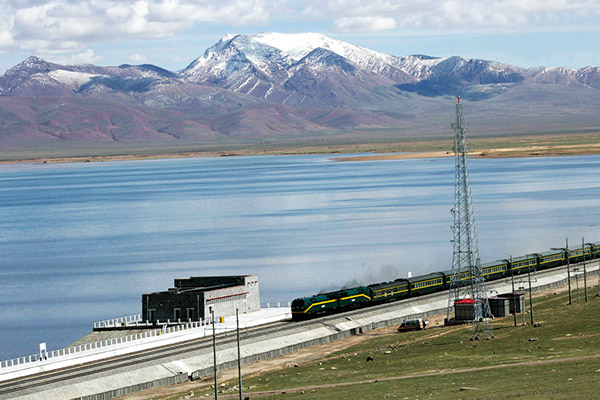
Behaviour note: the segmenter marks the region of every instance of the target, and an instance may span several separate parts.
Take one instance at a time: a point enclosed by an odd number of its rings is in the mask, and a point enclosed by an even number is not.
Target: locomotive
[[[448,290],[453,277],[451,270],[447,270],[409,278],[400,278],[390,282],[377,283],[320,294],[293,300],[291,305],[293,321],[299,321],[319,316],[406,298],[419,296],[439,291]],[[511,260],[503,259],[481,264],[481,275],[487,281],[500,279],[533,271],[542,270],[573,263],[600,258],[600,242],[594,242],[567,249],[553,250],[516,257]],[[456,279],[467,280],[472,279],[467,272]]]

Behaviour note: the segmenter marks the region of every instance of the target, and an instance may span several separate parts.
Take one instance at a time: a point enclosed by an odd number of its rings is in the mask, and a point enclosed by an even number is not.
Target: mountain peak
[[[256,41],[276,48],[288,55],[291,58],[297,61],[301,59],[317,48],[323,48],[355,62],[357,58],[363,57],[376,55],[388,56],[372,50],[360,47],[341,40],[332,38],[322,34],[313,32],[291,34],[287,34],[274,32],[260,33],[252,36]]]
[[[59,65],[50,63],[38,57],[32,55],[18,64],[6,71],[1,80],[2,88],[1,93],[4,94],[11,92],[16,87],[31,80],[30,78],[38,74],[45,74],[63,67]]]
[[[300,60],[297,64],[305,63],[309,63],[314,65],[333,66],[337,66],[343,70],[347,72],[353,72],[356,70],[356,66],[347,59],[330,50],[319,47],[312,51]]]
[[[263,81],[267,84],[271,81],[279,82],[288,78],[287,69],[293,64],[293,60],[279,49],[259,42],[251,36],[241,34],[237,35],[228,34],[224,36],[214,45],[207,49],[204,55],[193,61],[190,65],[180,72],[188,81],[197,82],[207,82],[213,84],[223,85],[228,89],[244,92],[248,90],[252,90]]]
[[[7,71],[16,70],[24,70],[24,69],[37,71],[38,72],[48,71],[60,67],[58,64],[54,64],[47,61],[43,59],[33,55],[31,55],[20,63],[16,65],[12,68]]]
[[[253,35],[254,40],[259,42],[276,48],[287,54],[288,56],[297,61],[301,59],[317,48],[323,48],[329,50],[333,48],[340,47],[335,45],[336,39],[332,39],[322,34],[311,32],[305,33],[287,34],[275,32],[266,32]]]
[[[45,63],[46,61],[41,58],[38,57],[33,55],[30,55],[29,57],[25,59],[22,63]]]

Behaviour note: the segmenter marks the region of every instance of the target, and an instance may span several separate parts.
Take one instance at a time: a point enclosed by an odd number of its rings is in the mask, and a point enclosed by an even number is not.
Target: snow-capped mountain
[[[492,61],[454,57],[441,58],[423,55],[397,56],[378,52],[317,33],[288,34],[262,33],[254,35],[226,35],[181,71],[172,72],[153,65],[125,65],[107,67],[91,65],[59,65],[32,56],[7,71],[0,79],[0,143],[33,140],[68,140],[79,137],[85,140],[201,140],[217,141],[227,138],[275,138],[283,135],[318,136],[324,132],[372,129],[385,131],[430,132],[444,104],[457,95],[474,102],[472,107],[486,109],[492,106],[494,118],[500,122],[499,129],[520,131],[544,124],[545,131],[555,129],[545,125],[544,115],[553,115],[552,123],[572,121],[582,127],[600,126],[596,118],[599,105],[600,70],[597,66],[575,69],[555,67],[522,68]],[[556,118],[557,113],[565,99],[581,104],[577,113],[566,112],[564,119]],[[511,105],[510,112],[503,109],[507,100]]]

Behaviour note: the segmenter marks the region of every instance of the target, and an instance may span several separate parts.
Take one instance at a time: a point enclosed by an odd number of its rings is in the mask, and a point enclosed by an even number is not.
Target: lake
[[[65,347],[90,331],[94,321],[141,313],[141,294],[171,288],[175,277],[232,274],[258,274],[262,301],[284,301],[351,284],[364,284],[451,268],[452,254],[451,233],[454,180],[454,158],[341,163],[330,161],[331,155],[243,157],[197,158],[73,164],[16,164],[0,166],[0,281],[0,359],[37,353],[39,342],[47,342],[50,350]],[[563,246],[567,236],[571,245],[600,240],[600,156],[470,160],[470,171],[481,258],[483,262]]]

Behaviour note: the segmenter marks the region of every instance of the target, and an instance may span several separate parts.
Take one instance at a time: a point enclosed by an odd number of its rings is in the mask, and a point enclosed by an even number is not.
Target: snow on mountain
[[[259,78],[272,78],[276,79],[287,78],[286,69],[292,65],[293,61],[285,54],[272,46],[264,45],[245,35],[226,35],[213,46],[206,50],[204,55],[195,60],[180,73],[190,81],[218,81],[230,78],[231,74],[236,74],[242,71],[253,75]]]
[[[542,67],[544,66],[527,69],[527,74],[532,82],[539,83],[551,83],[565,86],[572,85],[582,85],[593,88],[600,89],[600,67],[591,67],[591,66],[578,69],[567,68],[563,67]]]
[[[53,70],[48,73],[49,77],[61,83],[65,84],[74,88],[78,88],[88,82],[92,79],[103,75],[92,74],[80,72],[65,70]]]
[[[339,55],[347,59],[360,67],[375,73],[383,75],[397,82],[404,82],[427,78],[432,67],[446,59],[417,55],[412,55],[400,57],[379,52],[355,45],[317,33],[284,34],[272,32],[258,34],[251,36],[257,41],[279,49],[295,60],[301,59],[317,48],[323,48]]]
[[[333,52],[341,56],[348,58],[346,55],[352,51],[351,47],[358,47],[339,40],[330,38],[322,34],[316,33],[282,34],[283,33],[270,32],[272,33],[262,33],[251,36],[256,41],[278,49],[285,53],[293,59],[297,61],[301,59],[317,48],[322,48]]]
[[[291,70],[292,76],[285,82],[284,87],[288,92],[302,95],[311,102],[318,104],[322,107],[361,108],[369,109],[384,105],[397,94],[388,92],[384,97],[378,88],[393,88],[394,81],[359,66],[336,53],[319,47],[312,51],[295,64]]]
[[[331,38],[319,33],[284,34],[280,33],[261,33],[251,36],[254,40],[278,49],[285,53],[293,59],[297,61],[301,59],[317,48],[328,50],[341,56],[364,68],[373,69],[369,66],[373,66],[377,63],[393,63],[399,58],[354,45],[340,40]]]

